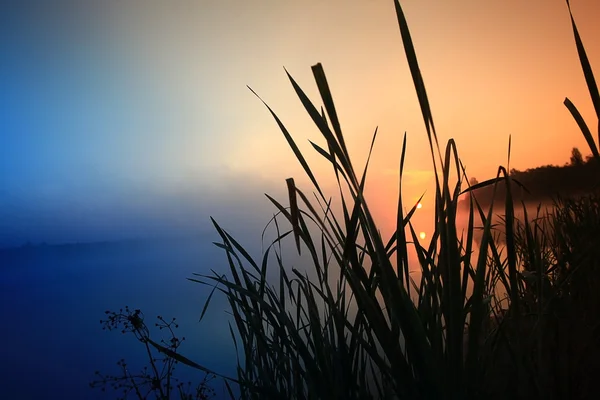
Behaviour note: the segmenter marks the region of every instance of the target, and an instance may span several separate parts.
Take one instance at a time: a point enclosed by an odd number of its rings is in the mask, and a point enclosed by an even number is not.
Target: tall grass
[[[269,105],[263,101],[313,185],[312,197],[296,186],[293,178],[287,179],[288,199],[284,202],[266,195],[278,212],[271,222],[278,234],[257,261],[229,233],[213,220],[229,265],[228,274],[199,274],[190,280],[215,286],[202,312],[203,316],[216,289],[228,298],[234,323],[229,327],[239,358],[235,383],[239,384],[242,399],[349,399],[382,398],[438,399],[493,398],[553,398],[548,385],[553,375],[546,367],[552,344],[544,330],[550,305],[567,285],[576,285],[575,281],[557,277],[552,267],[561,262],[571,265],[561,254],[548,255],[546,249],[558,246],[553,240],[561,235],[560,228],[553,237],[534,220],[532,229],[525,205],[515,204],[512,195],[517,184],[501,165],[495,177],[469,188],[454,139],[440,145],[409,28],[399,0],[394,1],[403,46],[425,125],[435,179],[435,229],[428,243],[419,239],[410,221],[417,204],[411,204],[407,214],[402,193],[402,180],[407,143],[405,134],[400,152],[398,205],[395,231],[391,237],[382,237],[364,194],[369,161],[377,134],[375,129],[366,164],[358,169],[351,161],[324,69],[319,63],[311,68],[323,105],[315,104],[291,75],[287,76],[301,103],[323,138],[311,146],[330,163],[339,189],[337,200],[326,195],[290,132]],[[472,189],[488,185],[506,185],[502,242],[493,231],[494,204],[483,210],[472,193]],[[571,15],[577,50],[596,111],[600,117],[600,97],[575,23]],[[282,259],[283,243],[292,239],[297,251],[310,261],[310,272],[288,267]],[[575,106],[566,98],[565,103],[586,138],[595,157],[600,157],[591,132]],[[469,202],[467,225],[463,230],[457,226],[458,199],[465,195]],[[411,252],[416,253],[420,276],[413,280],[409,258]],[[575,217],[557,215],[553,221],[566,229]],[[515,210],[522,205],[526,224],[515,223]],[[480,245],[474,240],[477,221],[482,221]],[[582,255],[586,250],[568,245],[564,247]],[[339,204],[340,216],[333,213],[334,204]]]

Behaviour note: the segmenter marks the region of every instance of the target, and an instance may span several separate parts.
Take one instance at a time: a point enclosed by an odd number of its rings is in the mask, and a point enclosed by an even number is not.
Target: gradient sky
[[[100,239],[186,229],[209,229],[208,214],[226,220],[231,227],[267,217],[271,209],[262,193],[285,194],[285,178],[293,176],[303,184],[302,171],[265,107],[245,87],[249,84],[273,107],[304,150],[311,152],[307,138],[323,143],[296,97],[283,69],[284,65],[316,103],[318,99],[309,66],[321,61],[325,68],[355,165],[363,164],[374,127],[380,129],[370,173],[370,201],[378,216],[393,218],[397,191],[397,172],[402,134],[408,132],[405,195],[411,200],[432,187],[431,163],[423,124],[402,47],[392,0],[285,0],[115,1],[75,1],[2,3],[0,17],[0,246],[26,240],[51,242]],[[590,153],[562,101],[569,96],[593,128],[597,125],[578,60],[565,1],[559,0],[403,0],[441,141],[454,138],[469,174],[483,180],[493,175],[498,165],[506,163],[508,136],[512,135],[512,167],[523,169],[544,164],[564,164],[574,146]],[[593,67],[600,65],[599,0],[572,0],[573,11]],[[329,167],[315,155],[309,158],[322,178],[330,179]]]

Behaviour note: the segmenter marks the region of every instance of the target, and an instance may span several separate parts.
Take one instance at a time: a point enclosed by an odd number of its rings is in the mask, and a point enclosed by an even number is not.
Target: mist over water
[[[108,229],[99,231],[95,225],[85,226],[92,216],[80,221],[66,209],[54,217],[65,216],[64,224],[54,226],[41,224],[43,229],[30,229],[24,224],[18,225],[19,213],[8,217],[0,232],[8,239],[0,247],[0,320],[4,321],[4,329],[0,330],[0,340],[7,345],[0,350],[0,375],[11,377],[4,385],[3,392],[8,398],[37,399],[48,393],[67,399],[114,399],[116,394],[88,388],[96,370],[106,374],[118,374],[117,361],[124,357],[133,371],[141,370],[148,360],[143,347],[132,335],[103,331],[99,319],[104,319],[106,310],[116,311],[126,306],[143,311],[147,325],[152,328],[158,314],[168,320],[176,316],[179,326],[175,334],[186,338],[180,349],[181,354],[219,373],[235,377],[236,356],[229,328],[229,305],[223,295],[216,292],[202,322],[198,319],[212,287],[188,281],[195,274],[230,274],[225,252],[212,243],[222,241],[208,218],[209,209],[217,222],[227,231],[259,262],[263,250],[276,236],[272,224],[263,241],[261,234],[274,211],[268,200],[250,188],[261,183],[248,180],[231,189],[227,188],[187,197],[172,204],[163,198],[154,199],[152,211],[119,219],[119,213],[113,211],[104,222]],[[306,266],[302,257],[296,257],[293,242],[287,240],[282,249],[285,264],[303,271]],[[180,364],[175,374],[184,380],[199,383],[205,374]],[[280,188],[261,182],[263,190],[286,203]],[[219,399],[224,396],[222,380],[212,381]],[[9,223],[24,235],[11,236]],[[159,339],[160,332],[151,330],[154,339]],[[92,238],[102,241],[87,243]]]

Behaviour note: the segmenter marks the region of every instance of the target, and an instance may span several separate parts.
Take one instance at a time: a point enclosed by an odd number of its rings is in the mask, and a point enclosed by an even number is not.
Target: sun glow
[[[424,232],[420,232],[419,236],[422,240],[426,238],[426,233]]]
[[[418,203],[416,208],[419,209],[423,208],[422,207],[422,205],[420,202]]]

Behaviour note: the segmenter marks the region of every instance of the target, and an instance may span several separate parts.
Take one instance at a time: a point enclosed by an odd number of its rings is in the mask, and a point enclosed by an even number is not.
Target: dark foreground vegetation
[[[268,196],[278,212],[270,224],[277,233],[260,260],[254,260],[234,238],[213,221],[230,267],[226,274],[197,275],[190,280],[213,286],[228,299],[233,319],[232,338],[240,357],[236,377],[225,377],[224,383],[244,399],[597,399],[597,373],[600,369],[600,206],[599,197],[592,194],[557,202],[552,213],[532,216],[514,194],[521,190],[521,183],[501,165],[495,178],[469,186],[453,140],[440,147],[408,26],[398,0],[394,0],[400,32],[427,131],[435,177],[435,231],[428,242],[419,239],[410,221],[417,204],[405,204],[402,195],[402,174],[407,146],[405,135],[401,151],[396,233],[383,239],[363,195],[368,165],[356,170],[350,159],[323,68],[318,64],[312,68],[323,106],[315,106],[289,74],[291,85],[325,141],[313,144],[314,149],[330,162],[340,189],[335,200],[322,192],[319,183],[283,122],[267,107],[314,186],[314,196],[307,195],[288,178],[288,206]],[[151,366],[155,369],[157,353],[164,361],[204,369],[178,353],[178,341],[157,342],[151,338],[140,311],[107,314],[114,325],[136,335],[150,356]],[[124,389],[137,398],[202,398],[209,392],[178,392],[169,374],[162,374],[156,369],[141,392],[132,377],[123,373]],[[572,26],[579,57],[595,110],[600,121],[600,96],[574,21]],[[291,241],[310,263],[309,270],[296,270],[282,260],[283,241]],[[593,157],[599,159],[596,141],[574,105],[566,98],[565,103],[589,144]],[[495,193],[504,189],[502,231],[499,235],[492,221]],[[465,198],[468,221],[465,229],[456,227],[459,198]],[[492,193],[490,204],[484,207],[472,190],[487,187]],[[418,260],[419,274],[411,274],[408,261],[411,254]],[[478,244],[473,239],[479,229],[481,239]]]

